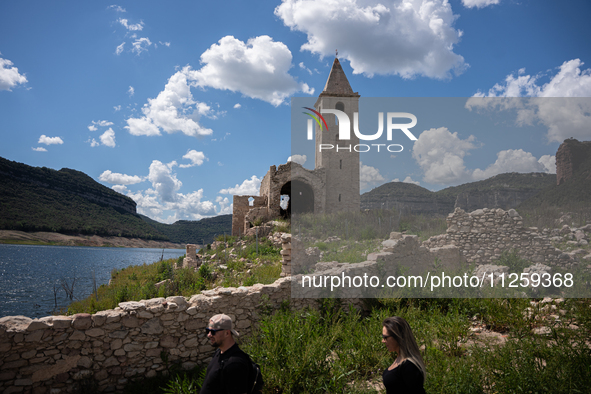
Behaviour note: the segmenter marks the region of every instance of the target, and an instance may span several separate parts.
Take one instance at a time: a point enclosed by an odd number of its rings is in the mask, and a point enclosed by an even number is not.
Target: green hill
[[[198,221],[188,221],[184,220],[178,221],[172,224],[164,224],[153,220],[145,216],[140,215],[144,220],[160,232],[168,237],[171,242],[180,243],[190,243],[203,245],[212,242],[216,235],[231,234],[232,220],[232,215],[222,215],[214,217],[202,219]]]
[[[52,169],[34,167],[0,158],[0,229],[26,231],[44,231],[72,234],[131,237],[144,239],[167,240],[166,236],[149,225],[135,213],[136,204],[132,199],[98,183],[84,173],[70,169],[62,169],[58,171]]]
[[[34,167],[0,158],[0,229],[31,232],[36,231],[54,232],[71,235],[81,234],[86,235],[114,236],[158,240],[166,240],[176,243],[208,243],[217,235],[231,232],[232,215],[226,215],[195,221],[179,221],[173,224],[163,224],[136,213],[136,203],[130,198],[100,184],[84,173],[70,169],[55,170],[47,168]]]

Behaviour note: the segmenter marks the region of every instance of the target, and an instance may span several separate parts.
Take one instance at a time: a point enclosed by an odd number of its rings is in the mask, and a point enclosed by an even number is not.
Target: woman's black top
[[[383,373],[383,381],[387,394],[426,394],[423,385],[423,376],[421,371],[415,364],[408,360],[405,360],[397,367],[391,370],[386,369]]]

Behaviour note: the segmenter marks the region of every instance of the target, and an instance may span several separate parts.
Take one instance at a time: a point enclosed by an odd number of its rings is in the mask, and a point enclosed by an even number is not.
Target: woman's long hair
[[[390,335],[398,342],[399,346],[400,355],[403,359],[407,359],[417,366],[422,373],[424,382],[426,375],[426,368],[410,326],[406,320],[396,316],[388,318],[383,321],[383,325],[387,330],[389,335]]]

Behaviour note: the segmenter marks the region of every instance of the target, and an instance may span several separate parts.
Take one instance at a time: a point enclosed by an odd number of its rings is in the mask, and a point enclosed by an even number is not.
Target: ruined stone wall
[[[268,205],[269,213],[272,217],[276,217],[280,215],[281,190],[284,185],[291,180],[291,163],[280,165],[277,169],[273,165],[267,175],[270,177],[269,188],[265,193],[268,197]]]
[[[481,264],[489,263],[499,258],[504,251],[517,250],[520,256],[534,263],[542,263],[569,268],[575,263],[571,256],[553,247],[549,238],[550,230],[545,229],[541,231],[534,227],[528,228],[523,227],[522,217],[513,209],[506,211],[499,209],[479,209],[468,213],[457,207],[447,218],[448,229],[446,234],[430,238],[422,244],[429,248],[451,244],[457,246],[466,261]]]
[[[197,251],[197,245],[195,244],[187,244],[186,247],[186,257],[183,259],[182,268],[198,268],[201,264],[201,262],[199,258],[196,253]],[[205,247],[205,245],[202,246]]]
[[[79,314],[72,316],[50,316],[34,320],[21,316],[3,317],[0,321],[0,393],[66,393],[79,391],[83,386],[93,382],[101,392],[121,391],[131,377],[151,377],[166,369],[163,354],[167,355],[169,362],[178,362],[186,369],[208,362],[214,350],[209,344],[204,330],[210,316],[220,313],[228,314],[234,320],[236,328],[242,337],[250,333],[262,307],[278,308],[283,300],[290,300],[291,288],[290,278],[283,278],[270,285],[255,285],[251,287],[227,288],[205,291],[188,299],[180,296],[122,303],[113,310],[102,311],[95,314]],[[315,305],[315,300],[292,300],[291,305],[296,308]]]
[[[232,228],[232,236],[239,236],[244,234],[245,226],[244,220],[250,209],[260,207],[266,207],[267,203],[267,199],[266,196],[243,196],[233,195],[233,205]],[[252,206],[250,205],[249,198],[253,197],[254,201]]]
[[[591,156],[591,141],[585,141],[581,142],[572,138],[564,141],[557,150],[556,157],[556,167],[557,185],[561,184],[572,177],[579,168],[581,164]]]

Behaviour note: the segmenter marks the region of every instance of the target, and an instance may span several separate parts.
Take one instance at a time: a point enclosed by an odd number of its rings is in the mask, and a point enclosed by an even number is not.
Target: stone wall
[[[238,236],[243,235],[245,230],[245,218],[248,213],[250,209],[262,207],[267,207],[267,198],[263,196],[249,196],[247,195],[243,196],[233,195],[233,205],[232,228],[232,236]],[[253,197],[253,205],[250,205],[249,199]]]
[[[95,314],[79,314],[72,316],[51,316],[33,320],[22,316],[3,317],[0,321],[0,393],[49,393],[53,394],[75,392],[91,382],[102,392],[121,391],[131,377],[151,377],[166,369],[163,354],[167,355],[169,362],[179,362],[185,369],[208,362],[213,352],[204,332],[209,317],[218,313],[225,313],[232,317],[241,336],[248,335],[262,308],[278,308],[283,300],[290,300],[290,278],[283,278],[270,285],[255,285],[251,287],[223,288],[205,291],[188,299],[180,296],[122,303],[113,310],[102,311]],[[315,304],[314,300],[291,300],[292,306],[298,308]]]
[[[290,233],[285,233],[281,235],[281,243],[282,248],[281,252],[282,258],[282,269],[281,276],[283,277],[287,276],[291,276],[291,253],[292,247],[291,243],[292,237]]]
[[[540,231],[536,227],[527,228],[523,226],[522,217],[513,209],[506,211],[499,209],[479,209],[468,213],[457,207],[447,218],[447,234],[433,237],[422,244],[429,248],[447,245],[454,245],[458,247],[464,259],[468,262],[473,262],[477,264],[485,264],[497,259],[506,251],[517,250],[520,256],[534,263],[543,263],[555,266],[570,268],[576,263],[572,256],[557,249],[553,246],[549,237],[551,231],[547,229]]]

